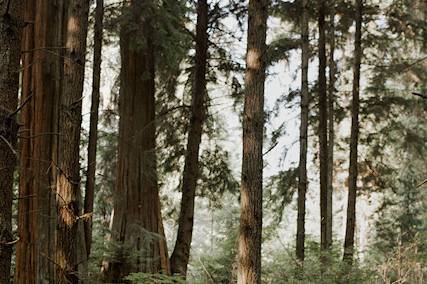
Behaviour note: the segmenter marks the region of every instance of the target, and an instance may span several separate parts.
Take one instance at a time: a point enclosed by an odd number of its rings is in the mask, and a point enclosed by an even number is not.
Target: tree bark
[[[362,45],[362,32],[363,10],[363,0],[356,0],[356,21],[355,44],[353,75],[353,81],[352,94],[353,98],[351,111],[352,115],[351,133],[350,142],[350,154],[349,177],[349,188],[347,212],[346,227],[346,231],[344,245],[344,261],[351,265],[354,255],[354,236],[356,221],[356,203],[357,189],[358,167],[358,148],[359,126],[359,106],[361,62],[363,54]]]
[[[266,0],[250,0],[248,10],[248,30],[246,64],[245,83],[245,97],[243,117],[243,152],[241,186],[241,208],[239,242],[238,284],[246,284],[261,283],[261,249],[262,227],[262,195],[263,157],[262,153],[263,145],[264,115],[264,88],[266,76],[266,41],[268,10],[270,1]]]
[[[22,102],[29,101],[22,109],[21,116],[22,130],[20,134],[20,166],[18,224],[18,231],[20,240],[17,244],[15,281],[22,284],[43,283],[55,283],[55,242],[56,218],[55,193],[57,156],[58,108],[61,91],[63,58],[63,22],[65,5],[63,0],[27,0],[25,4],[24,20],[28,23],[24,29],[22,48],[23,75],[22,80]]]
[[[102,55],[103,26],[104,4],[104,0],[97,0],[96,3],[95,17],[94,34],[94,47],[93,70],[92,96],[90,122],[88,152],[87,178],[86,182],[84,206],[84,214],[92,214],[90,219],[87,220],[84,224],[84,231],[87,257],[90,257],[92,238],[92,226],[93,210],[95,190],[96,164],[98,130],[100,91],[100,83]]]
[[[121,84],[119,110],[120,116],[117,185],[114,196],[114,213],[112,229],[112,240],[121,246],[121,258],[108,261],[104,268],[106,279],[111,282],[119,282],[130,273],[135,272],[156,273],[161,272],[170,274],[168,254],[162,221],[159,193],[157,181],[155,146],[155,69],[152,24],[144,11],[147,7],[155,9],[152,2],[128,1],[124,12],[128,16],[123,21],[120,37],[121,59]],[[129,257],[129,253],[137,253],[137,257]]]
[[[301,101],[300,105],[301,111],[300,138],[299,172],[298,193],[298,207],[297,224],[296,247],[296,255],[298,260],[303,263],[305,255],[305,218],[306,210],[305,205],[306,201],[307,181],[307,157],[308,135],[309,103],[308,69],[309,67],[309,28],[307,11],[308,7],[307,8],[308,0],[303,0],[302,3],[301,32],[302,46],[302,62]]]
[[[16,111],[18,104],[19,74],[21,38],[23,23],[22,19],[24,0],[10,2],[4,1],[0,4],[0,283],[10,283],[10,277],[11,261],[13,249],[12,218],[13,178],[17,159],[16,154],[16,148],[18,125],[16,119]]]
[[[327,230],[326,237],[327,247],[331,249],[333,238],[333,184],[334,162],[334,143],[335,139],[334,118],[335,87],[336,78],[336,66],[334,57],[335,49],[335,0],[330,0],[329,3],[330,4],[329,15],[330,20],[329,25],[329,74],[328,97],[328,166],[327,203]]]
[[[318,80],[319,98],[319,127],[318,131],[319,139],[319,150],[320,172],[320,204],[321,226],[321,251],[323,252],[328,249],[327,236],[327,219],[328,197],[328,164],[327,121],[327,97],[326,74],[326,70],[327,60],[326,60],[325,17],[326,12],[325,1],[319,0],[318,3],[319,13],[318,17],[319,39],[318,45],[319,55],[319,76]]]
[[[192,103],[192,111],[189,129],[185,161],[182,184],[182,193],[181,208],[178,227],[178,232],[175,247],[170,260],[172,274],[178,273],[185,277],[187,272],[187,269],[190,253],[193,228],[195,196],[199,170],[199,152],[202,135],[202,130],[205,117],[206,77],[208,38],[207,32],[208,24],[208,5],[206,0],[199,0],[197,6],[196,48],[196,60],[194,84]]]
[[[78,275],[77,249],[80,190],[80,167],[79,156],[82,102],[86,45],[86,41],[88,26],[89,0],[70,0],[68,8],[68,13],[65,44],[65,55],[62,92],[60,101],[59,122],[60,133],[59,138],[59,145],[57,187],[58,229],[56,238],[56,252],[57,278],[59,283],[79,283]]]

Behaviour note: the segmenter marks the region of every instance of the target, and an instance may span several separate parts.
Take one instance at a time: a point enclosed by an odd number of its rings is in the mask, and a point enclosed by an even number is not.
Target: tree
[[[84,77],[84,73],[86,46],[86,41],[88,26],[89,0],[71,0],[68,5],[67,26],[65,42],[65,54],[62,89],[59,113],[59,140],[57,188],[58,226],[56,238],[56,253],[57,275],[59,283],[78,283],[77,266],[77,245],[79,216],[80,188],[80,170],[79,153],[80,141],[82,101]]]
[[[178,233],[174,250],[170,260],[172,274],[179,273],[185,277],[186,275],[190,252],[192,236],[194,215],[194,206],[197,182],[199,175],[199,152],[205,115],[206,81],[208,38],[207,32],[208,26],[208,4],[206,0],[199,0],[197,6],[196,50],[196,57],[193,94],[191,108],[191,117],[190,121],[184,170],[182,181],[182,192],[181,209],[179,218]]]
[[[302,5],[301,30],[302,48],[301,52],[302,56],[302,62],[301,101],[300,105],[301,111],[300,138],[300,145],[298,189],[298,207],[297,224],[296,247],[296,255],[301,264],[304,260],[305,227],[305,208],[307,185],[307,157],[308,135],[309,102],[308,70],[309,64],[309,28],[307,8],[308,0],[303,0]]]
[[[319,103],[319,127],[318,131],[319,139],[319,149],[320,171],[320,204],[321,226],[321,250],[324,251],[328,249],[327,234],[327,223],[328,217],[327,213],[328,209],[328,152],[327,129],[327,97],[326,74],[326,67],[327,63],[326,56],[326,39],[325,32],[326,28],[325,21],[326,8],[325,1],[319,0],[318,3],[318,18],[319,40],[318,44],[319,60],[319,76],[318,81]]]
[[[94,32],[94,46],[93,69],[92,98],[91,107],[88,152],[87,178],[85,190],[84,211],[85,214],[91,214],[91,217],[84,224],[85,243],[87,256],[89,257],[91,249],[92,237],[92,226],[95,188],[96,164],[98,133],[99,108],[100,94],[100,84],[102,53],[103,27],[104,5],[104,0],[97,0],[96,3]]]
[[[266,75],[266,41],[268,10],[270,2],[267,0],[250,0],[248,10],[248,29],[246,63],[245,84],[245,98],[243,116],[243,151],[242,166],[241,189],[241,207],[239,241],[239,246],[238,283],[261,283],[261,248],[262,226],[262,192],[263,158],[262,152],[263,144],[264,116],[264,87]]]
[[[331,248],[333,237],[332,235],[333,231],[333,188],[334,166],[334,154],[335,132],[335,117],[334,113],[335,95],[336,69],[336,65],[334,57],[335,51],[335,19],[336,9],[334,0],[329,1],[330,6],[329,11],[329,27],[328,31],[329,41],[329,74],[328,97],[328,163],[327,202],[327,229],[326,238],[327,246]]]
[[[23,0],[10,2],[2,1],[0,4],[0,283],[10,283],[10,272],[12,255],[14,242],[12,232],[12,203],[14,174],[17,158],[16,149],[18,126],[16,119],[16,115],[18,104],[19,75],[20,59],[21,36],[23,24],[22,17],[24,5],[24,1]]]
[[[347,213],[346,224],[346,229],[344,247],[344,260],[351,265],[354,255],[354,237],[356,218],[356,202],[357,190],[358,168],[358,150],[359,128],[359,104],[360,82],[360,70],[363,53],[362,46],[362,32],[363,10],[363,0],[357,0],[356,5],[356,22],[355,43],[355,47],[353,67],[353,80],[352,95],[353,97],[351,111],[352,118],[350,144],[350,155],[349,178],[349,187]]]
[[[64,13],[65,6],[64,1],[39,0],[39,1],[30,0],[25,2],[24,22],[32,24],[26,25],[23,32],[22,51],[23,74],[22,79],[22,101],[27,103],[22,107],[21,118],[22,127],[20,133],[20,161],[18,227],[19,241],[17,245],[15,278],[17,283],[45,283],[54,282],[55,276],[55,253],[56,207],[55,202],[56,198],[55,189],[57,170],[58,108],[61,91],[64,47],[63,41]]]
[[[131,272],[139,272],[154,273],[163,272],[167,274],[170,272],[167,247],[163,228],[157,179],[155,145],[156,147],[155,102],[155,64],[153,40],[154,36],[153,22],[149,18],[156,13],[155,1],[127,1],[124,8],[120,36],[121,62],[119,112],[120,116],[119,131],[118,168],[116,186],[114,197],[114,215],[112,223],[112,242],[118,245],[119,249],[117,258],[109,260],[105,268],[107,280],[111,282],[119,282]]]

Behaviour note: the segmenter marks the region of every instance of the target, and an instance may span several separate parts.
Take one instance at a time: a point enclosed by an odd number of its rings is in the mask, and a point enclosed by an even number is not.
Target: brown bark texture
[[[92,214],[90,218],[84,223],[84,232],[87,257],[89,257],[91,251],[92,235],[92,224],[94,200],[95,193],[96,161],[97,150],[98,130],[100,91],[101,68],[102,58],[103,23],[104,7],[104,0],[97,0],[96,3],[95,15],[94,36],[93,78],[92,89],[90,123],[88,149],[88,156],[87,177],[85,190],[84,211],[85,214]]]
[[[328,166],[327,119],[327,96],[326,73],[326,67],[327,63],[326,54],[326,44],[325,29],[326,31],[325,16],[326,12],[325,1],[319,0],[318,5],[319,13],[318,17],[319,39],[318,45],[319,59],[319,71],[318,86],[319,96],[318,94],[319,102],[319,127],[318,131],[319,139],[319,151],[320,173],[320,200],[321,230],[321,242],[320,246],[322,251],[328,250],[327,237],[327,218],[328,196]]]
[[[354,237],[356,222],[356,203],[357,189],[358,167],[358,149],[359,127],[359,106],[361,66],[361,62],[363,54],[362,43],[362,32],[363,10],[363,0],[356,0],[356,21],[355,44],[353,72],[353,80],[352,95],[353,97],[351,111],[352,118],[350,142],[350,154],[349,177],[349,187],[347,211],[346,226],[346,230],[344,244],[344,259],[348,264],[352,263],[354,256]]]
[[[261,248],[262,226],[262,194],[263,158],[262,151],[263,147],[264,113],[264,89],[266,74],[266,37],[269,0],[250,0],[248,10],[248,28],[245,83],[245,97],[243,117],[243,151],[241,185],[241,203],[238,262],[238,284],[246,284],[261,283]]]
[[[199,169],[199,152],[202,135],[203,124],[205,119],[206,77],[208,38],[207,32],[208,24],[208,5],[206,0],[199,0],[197,6],[196,48],[196,60],[193,92],[191,110],[192,110],[189,129],[182,184],[182,196],[177,237],[175,247],[170,259],[171,271],[172,274],[179,274],[185,277],[187,272],[187,268],[190,254],[192,235],[193,231],[194,207]]]
[[[58,226],[56,240],[56,263],[58,283],[79,283],[78,272],[77,249],[80,190],[80,167],[79,156],[82,102],[86,45],[86,41],[88,26],[89,0],[71,0],[68,5],[67,25],[65,32],[65,54],[62,90],[59,113],[59,146],[56,196],[58,215]]]
[[[170,274],[168,254],[162,220],[156,169],[155,140],[155,71],[153,37],[153,31],[150,21],[145,15],[141,2],[127,2],[124,13],[126,13],[120,36],[121,60],[121,83],[119,109],[120,115],[117,184],[114,197],[114,212],[112,228],[112,240],[121,248],[118,258],[108,260],[104,268],[106,279],[111,282],[120,282],[123,277],[133,272],[162,273]],[[143,5],[150,5],[149,1]]]
[[[333,194],[334,160],[334,143],[335,139],[334,114],[335,90],[336,74],[336,65],[334,57],[335,49],[335,24],[334,20],[335,16],[335,0],[331,0],[328,2],[330,6],[329,11],[329,27],[328,31],[329,41],[329,74],[328,97],[328,167],[327,204],[327,225],[326,240],[328,249],[332,246],[333,224]]]
[[[3,0],[0,4],[0,283],[10,283],[11,260],[14,242],[12,232],[12,205],[14,173],[17,159],[16,152],[18,124],[16,118],[16,112],[18,105],[19,73],[20,65],[20,51],[23,22],[23,8],[24,0],[9,2]]]
[[[302,3],[303,10],[301,20],[302,58],[302,70],[301,93],[301,102],[300,106],[301,110],[300,139],[299,173],[297,211],[297,224],[296,247],[296,254],[297,258],[301,263],[304,261],[305,251],[305,222],[306,206],[307,176],[307,157],[308,135],[309,103],[308,69],[309,67],[309,31],[307,9],[308,0],[303,0]]]
[[[24,29],[22,44],[22,62],[23,66],[22,85],[22,101],[27,103],[23,106],[21,114],[21,121],[23,125],[20,132],[20,173],[19,188],[18,231],[20,240],[17,245],[15,282],[24,284],[39,283],[55,283],[55,249],[56,211],[55,198],[58,127],[58,108],[61,91],[63,56],[63,22],[65,5],[63,0],[27,0],[25,4],[24,20],[27,24]]]

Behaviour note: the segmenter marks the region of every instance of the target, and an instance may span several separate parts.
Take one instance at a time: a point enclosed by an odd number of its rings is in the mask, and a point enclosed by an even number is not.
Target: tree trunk
[[[25,4],[25,22],[29,23],[24,29],[22,49],[23,74],[22,81],[22,102],[29,101],[22,109],[21,115],[22,131],[20,135],[20,166],[18,223],[19,241],[17,245],[16,260],[16,272],[15,277],[16,283],[28,284],[35,283],[55,283],[55,239],[54,235],[56,228],[55,184],[56,176],[58,117],[58,105],[61,92],[63,57],[63,22],[65,5],[63,0],[27,0]]]
[[[112,240],[120,245],[120,258],[110,260],[104,268],[107,280],[111,282],[120,282],[123,277],[133,272],[156,273],[161,272],[170,273],[168,254],[162,221],[159,193],[157,181],[155,145],[155,72],[153,38],[153,32],[151,24],[144,11],[152,2],[127,2],[126,13],[120,36],[121,60],[121,72],[119,140],[117,184],[114,196],[114,213],[112,229]]]
[[[11,260],[13,248],[12,221],[12,212],[13,178],[17,159],[16,154],[16,148],[18,125],[16,119],[16,111],[18,103],[19,75],[20,63],[21,32],[23,25],[22,17],[24,5],[24,0],[10,2],[4,1],[0,4],[0,283],[10,283],[10,277]]]
[[[357,0],[356,5],[356,21],[355,44],[353,75],[353,86],[352,93],[353,97],[351,113],[352,113],[352,118],[350,144],[350,154],[349,177],[349,189],[347,213],[346,226],[346,230],[344,246],[344,259],[348,264],[352,263],[354,255],[354,236],[356,221],[356,201],[357,189],[358,167],[358,148],[359,126],[359,105],[360,83],[360,74],[361,62],[363,54],[362,45],[362,32],[363,10],[363,4],[362,0]]]
[[[246,64],[245,85],[245,98],[243,118],[243,147],[241,187],[241,208],[239,242],[238,284],[246,284],[261,283],[261,249],[262,227],[262,195],[263,157],[264,103],[264,89],[266,74],[266,41],[268,10],[270,1],[266,0],[250,0],[248,10],[248,30]]]
[[[298,209],[297,224],[296,247],[296,255],[298,260],[303,264],[305,253],[305,218],[306,210],[305,205],[306,201],[307,181],[307,156],[308,134],[309,104],[308,67],[309,69],[309,28],[307,10],[307,0],[302,0],[302,8],[303,8],[301,21],[302,57],[302,70],[301,93],[301,102],[300,106],[301,110],[300,139],[299,177],[298,190]]]
[[[197,10],[196,53],[195,77],[192,101],[192,109],[185,161],[182,184],[182,196],[178,232],[175,247],[170,260],[171,266],[171,273],[174,274],[178,273],[185,277],[187,272],[187,269],[190,253],[193,228],[194,212],[194,207],[199,168],[199,152],[202,134],[202,130],[205,117],[206,75],[208,40],[207,30],[208,26],[208,5],[206,0],[199,0]]]
[[[65,46],[66,50],[65,54],[62,93],[60,101],[59,124],[60,133],[59,138],[59,145],[57,187],[58,226],[57,235],[56,253],[57,275],[59,283],[78,283],[77,253],[80,189],[80,169],[79,156],[82,102],[84,75],[86,43],[88,24],[89,0],[70,0],[68,8],[68,15]]]
[[[326,1],[320,0],[318,2],[319,13],[318,17],[319,39],[318,47],[319,53],[319,76],[318,80],[319,98],[319,127],[318,131],[319,139],[319,151],[320,173],[320,204],[321,226],[321,249],[323,252],[328,249],[327,236],[327,219],[328,197],[328,190],[327,186],[328,182],[328,164],[327,121],[327,96],[326,75],[326,71],[327,59],[326,61],[325,16],[326,11],[325,2]]]
[[[335,138],[334,127],[334,106],[335,98],[336,66],[334,57],[335,49],[335,24],[334,20],[335,16],[335,0],[329,0],[330,8],[329,13],[330,18],[329,29],[329,75],[328,98],[328,167],[327,204],[327,227],[326,240],[328,249],[332,246],[333,222],[333,183],[334,161],[334,142]]]
[[[92,223],[95,187],[96,165],[97,144],[98,136],[98,130],[100,90],[100,83],[102,55],[103,25],[104,4],[104,0],[97,0],[96,3],[95,17],[94,34],[94,48],[93,71],[92,96],[90,120],[88,152],[88,157],[87,176],[85,192],[84,209],[84,214],[92,214],[90,219],[87,220],[84,224],[84,230],[87,258],[90,255],[92,239]]]

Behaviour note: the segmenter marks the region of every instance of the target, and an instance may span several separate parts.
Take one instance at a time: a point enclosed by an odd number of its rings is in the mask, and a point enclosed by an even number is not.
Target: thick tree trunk
[[[241,207],[239,241],[238,284],[248,284],[261,283],[261,249],[262,227],[262,195],[263,157],[262,153],[263,145],[264,115],[264,89],[266,74],[266,42],[267,24],[269,0],[250,0],[248,10],[249,14],[248,19],[248,34],[246,62],[245,87],[245,98],[243,118],[243,152],[241,186]]]
[[[326,240],[328,248],[332,247],[333,221],[333,183],[334,161],[334,142],[335,138],[334,121],[334,112],[336,72],[336,66],[334,57],[335,49],[335,24],[334,20],[335,16],[335,0],[329,0],[330,7],[329,12],[330,21],[329,24],[329,75],[328,98],[328,167],[327,204],[327,227]]]
[[[349,178],[349,189],[347,213],[346,226],[346,230],[344,246],[344,259],[348,264],[352,263],[354,255],[354,236],[356,221],[356,203],[357,189],[358,167],[358,148],[359,126],[359,106],[360,84],[360,74],[361,62],[363,54],[362,45],[362,32],[363,10],[363,0],[357,0],[356,5],[356,21],[355,44],[353,75],[353,86],[352,93],[353,97],[351,113],[352,113],[352,118],[350,144],[350,155]]]
[[[308,70],[309,66],[309,30],[307,10],[307,0],[303,0],[302,5],[303,9],[301,21],[302,57],[302,70],[301,93],[301,101],[300,105],[301,111],[300,138],[299,174],[298,193],[298,209],[297,224],[296,247],[296,253],[297,259],[303,264],[305,253],[305,217],[306,210],[305,205],[306,201],[307,181],[307,156],[308,134],[309,102]]]
[[[4,1],[0,4],[0,283],[10,283],[10,276],[11,260],[14,243],[12,233],[12,211],[13,179],[16,163],[16,148],[18,125],[16,121],[16,112],[18,101],[21,37],[23,23],[23,17],[24,0],[10,2]]]
[[[68,14],[65,44],[65,54],[62,93],[60,101],[59,122],[60,133],[59,138],[59,145],[57,185],[58,231],[57,229],[56,250],[57,277],[59,283],[78,283],[77,253],[80,189],[80,169],[79,156],[82,102],[86,45],[86,41],[88,26],[89,0],[70,0],[68,8]]]
[[[84,214],[92,214],[94,201],[96,168],[96,158],[97,150],[99,110],[100,92],[100,83],[102,55],[103,26],[104,4],[104,0],[97,0],[96,3],[95,17],[94,34],[94,47],[93,70],[92,96],[90,120],[88,152],[88,157],[87,176],[85,192],[84,209]],[[91,251],[92,235],[92,222],[93,214],[84,224],[84,231],[87,257],[89,257]]]
[[[199,0],[197,10],[196,53],[195,77],[192,101],[192,111],[189,129],[185,161],[182,184],[182,192],[181,209],[179,218],[178,231],[175,247],[170,260],[172,274],[178,273],[185,277],[187,272],[187,269],[190,253],[193,228],[194,212],[194,207],[199,168],[199,152],[202,134],[202,130],[205,117],[206,77],[208,38],[207,32],[208,24],[208,7],[207,0]]]
[[[23,108],[21,115],[22,130],[20,134],[20,166],[18,228],[20,240],[17,245],[16,260],[16,272],[15,277],[16,283],[28,284],[35,283],[55,283],[55,239],[54,235],[56,228],[55,184],[56,176],[58,117],[58,107],[61,90],[63,58],[63,36],[64,0],[27,0],[25,4],[25,12],[24,19],[28,24],[24,29],[22,49],[23,74],[22,81],[22,102],[29,101]]]
[[[327,60],[326,60],[325,17],[326,10],[325,1],[319,0],[318,3],[319,13],[318,17],[319,39],[318,47],[319,53],[319,76],[318,80],[319,98],[319,127],[318,131],[319,139],[319,151],[320,173],[320,204],[321,226],[321,250],[324,251],[328,249],[327,236],[327,219],[328,197],[328,190],[327,186],[328,182],[328,160],[327,125],[327,97],[326,74],[326,70]]]
[[[155,146],[155,78],[153,38],[152,26],[149,19],[145,18],[141,2],[131,1],[126,8],[127,16],[124,20],[120,36],[121,58],[121,75],[119,141],[117,186],[114,197],[114,213],[112,229],[112,240],[121,245],[121,258],[110,260],[104,268],[107,280],[111,282],[120,282],[122,278],[132,272],[141,272],[152,273],[163,272],[170,273],[168,254],[162,221],[159,193],[157,181]],[[144,6],[153,4],[145,1]]]

